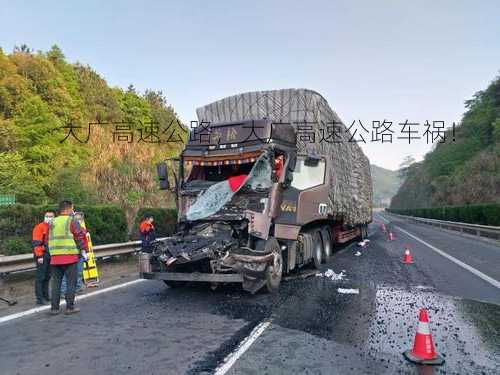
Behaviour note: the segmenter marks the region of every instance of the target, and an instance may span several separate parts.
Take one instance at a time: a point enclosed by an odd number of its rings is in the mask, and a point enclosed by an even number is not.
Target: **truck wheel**
[[[312,255],[314,263],[315,268],[320,269],[321,264],[322,262],[324,249],[323,248],[323,243],[319,229],[313,233],[312,237],[313,241],[313,251]]]
[[[266,284],[267,288],[270,293],[274,293],[278,291],[282,276],[283,268],[283,260],[280,246],[278,242],[275,238],[271,237],[267,241],[265,247],[266,252],[270,252],[275,254],[272,264],[268,265],[266,269]]]
[[[272,265],[269,265],[266,270],[266,287],[270,293],[274,293],[278,291],[282,276],[283,262],[281,253],[276,253],[276,255]]]
[[[304,265],[310,262],[313,256],[313,236],[309,233],[300,233],[298,238],[297,255],[297,259],[300,259],[300,262],[297,262],[297,264]]]
[[[332,244],[330,232],[328,228],[323,228],[321,231],[321,236],[323,241],[324,255],[324,262],[329,261],[333,253],[333,246]]]

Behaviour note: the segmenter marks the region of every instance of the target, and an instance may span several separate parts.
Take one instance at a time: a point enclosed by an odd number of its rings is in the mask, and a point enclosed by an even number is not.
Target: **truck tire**
[[[298,241],[299,246],[297,246],[297,259],[301,258],[299,264],[303,265],[307,264],[311,261],[312,257],[313,249],[313,239],[311,233],[300,233]],[[300,257],[298,256],[300,252]]]
[[[318,230],[317,230],[313,232],[312,236],[313,246],[313,250],[312,255],[314,266],[316,269],[320,269],[323,257],[324,249],[320,231]]]
[[[323,242],[324,254],[323,252],[324,257],[324,261],[326,262],[330,260],[333,253],[333,246],[332,242],[329,228],[326,227],[321,229],[321,235]]]
[[[268,265],[266,269],[266,287],[270,293],[274,293],[278,291],[282,276],[283,268],[283,258],[281,252],[281,248],[278,242],[274,237],[270,237],[266,242],[265,248],[266,252],[269,252],[275,254],[274,260],[272,264]]]

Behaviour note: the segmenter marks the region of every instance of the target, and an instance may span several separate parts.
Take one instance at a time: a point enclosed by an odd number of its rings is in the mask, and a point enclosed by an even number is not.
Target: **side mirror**
[[[157,164],[157,172],[160,184],[160,190],[169,190],[170,188],[169,182],[168,179],[168,171],[167,166],[165,162],[161,162]]]

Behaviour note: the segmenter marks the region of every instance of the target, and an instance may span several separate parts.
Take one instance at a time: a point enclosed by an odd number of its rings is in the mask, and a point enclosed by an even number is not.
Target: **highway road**
[[[220,288],[215,291],[202,287],[171,289],[156,281],[139,281],[83,299],[78,303],[82,310],[79,315],[50,317],[46,311],[27,314],[23,317],[5,315],[0,318],[0,374],[314,374],[500,374],[500,247],[498,243],[446,231],[433,227],[408,223],[403,219],[384,213],[376,213],[370,229],[370,244],[364,249],[353,243],[339,249],[324,268],[339,273],[344,269],[345,279],[337,280],[314,276],[305,278],[295,276],[283,283],[279,294],[248,294],[235,287]],[[420,307],[428,308],[434,341],[438,351],[447,361],[442,367],[417,366],[406,361],[401,353],[412,346]],[[402,261],[405,244],[411,248],[415,264],[405,265]],[[395,235],[395,240],[390,242],[380,228],[382,221]],[[359,290],[358,294],[340,294],[339,288]]]

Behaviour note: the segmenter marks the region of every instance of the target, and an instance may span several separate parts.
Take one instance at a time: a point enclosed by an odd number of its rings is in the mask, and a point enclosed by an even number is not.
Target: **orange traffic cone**
[[[412,256],[410,251],[409,247],[406,247],[405,250],[403,259],[403,263],[406,264],[412,264],[413,262]]]
[[[403,354],[407,360],[418,364],[431,365],[442,365],[445,361],[435,350],[432,338],[430,331],[428,314],[426,309],[420,309],[419,321],[413,347],[412,349],[404,352]]]
[[[390,241],[394,241],[395,238],[393,232],[391,231],[389,231],[388,236],[388,240]]]
[[[384,223],[381,223],[381,229],[384,234],[386,232],[386,228]]]

